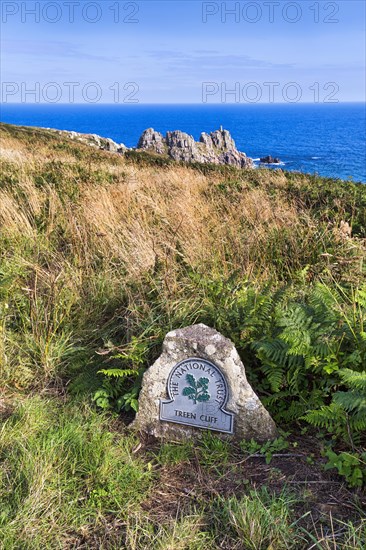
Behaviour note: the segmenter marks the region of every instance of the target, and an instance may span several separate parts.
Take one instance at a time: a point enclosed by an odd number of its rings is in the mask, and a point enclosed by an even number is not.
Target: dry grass
[[[80,150],[81,160],[69,152],[54,147],[65,142],[60,137],[51,135],[48,142],[39,144],[35,149],[26,149],[20,140],[4,135],[2,145],[6,161],[6,171],[13,170],[17,175],[17,183],[3,186],[0,192],[0,223],[4,235],[13,238],[16,234],[36,239],[41,216],[43,238],[50,240],[60,226],[73,252],[83,262],[90,262],[97,252],[106,260],[120,261],[127,273],[134,278],[152,268],[158,259],[169,263],[169,259],[177,255],[193,266],[220,267],[226,274],[238,269],[243,276],[254,276],[266,279],[275,275],[273,268],[268,260],[272,254],[273,238],[280,254],[281,240],[275,237],[286,235],[286,251],[290,248],[293,262],[301,267],[303,251],[298,249],[299,240],[305,239],[304,248],[324,238],[316,223],[306,211],[300,211],[294,200],[286,199],[282,193],[270,194],[267,186],[279,188],[287,183],[283,172],[261,173],[262,187],[252,187],[239,172],[232,182],[214,174],[204,175],[193,169],[174,165],[163,169],[152,166],[137,167],[118,156],[94,151],[86,146],[72,143],[71,151]],[[69,188],[57,183],[57,178],[69,182]],[[74,167],[81,167],[82,175],[78,174]],[[325,243],[323,252],[327,252]]]

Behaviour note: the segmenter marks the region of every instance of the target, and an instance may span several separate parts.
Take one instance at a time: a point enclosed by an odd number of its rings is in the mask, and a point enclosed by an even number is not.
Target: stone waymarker
[[[233,434],[233,414],[224,410],[228,397],[228,389],[225,377],[214,364],[204,359],[190,358],[179,363],[174,367],[169,376],[167,384],[167,389],[169,400],[160,400],[160,419],[166,421],[224,432]]]
[[[164,341],[162,354],[144,375],[139,402],[139,411],[133,424],[133,428],[166,439],[185,439],[189,437],[199,437],[203,430],[212,430],[229,438],[265,440],[276,438],[276,428],[273,420],[263,406],[247,381],[243,364],[232,342],[213,329],[201,324],[169,332]]]

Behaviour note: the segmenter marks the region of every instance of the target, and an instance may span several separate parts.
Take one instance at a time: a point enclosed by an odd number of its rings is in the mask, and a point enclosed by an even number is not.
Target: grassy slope
[[[245,449],[232,448],[209,436],[195,448],[145,442],[138,451],[137,440],[126,432],[124,423],[94,412],[87,390],[101,383],[94,374],[106,361],[103,353],[118,345],[120,354],[135,336],[139,338],[134,360],[138,366],[142,355],[146,365],[158,355],[162,338],[167,329],[203,320],[233,337],[244,338],[243,331],[228,325],[235,294],[244,281],[256,290],[296,287],[300,294],[317,282],[349,289],[365,280],[366,195],[364,186],[279,171],[240,171],[223,167],[183,166],[146,154],[130,153],[125,158],[97,150],[45,131],[1,125],[0,234],[0,367],[1,384],[0,413],[4,421],[0,436],[0,538],[6,548],[269,548],[308,548],[312,542],[326,538],[317,548],[333,548],[335,535],[340,548],[358,548],[363,534],[359,521],[362,494],[349,492],[335,475],[323,474],[317,462],[319,449],[310,449],[306,439],[292,437],[287,454],[305,457],[296,475],[299,457],[278,458],[268,467],[261,458],[249,459]],[[249,375],[255,380],[256,358],[243,348]],[[339,228],[344,220],[352,224],[353,238],[345,237]],[[312,484],[302,483],[309,478],[326,488],[326,495]],[[315,465],[306,465],[306,455],[315,453]],[[350,519],[354,525],[346,526],[339,522]],[[297,525],[292,523],[310,511]]]

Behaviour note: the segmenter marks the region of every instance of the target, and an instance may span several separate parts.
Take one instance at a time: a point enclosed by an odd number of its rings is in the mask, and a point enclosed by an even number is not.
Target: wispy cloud
[[[4,40],[2,43],[2,48],[3,54],[12,55],[23,55],[38,56],[53,58],[74,58],[82,60],[100,61],[114,63],[122,61],[119,57],[111,56],[102,56],[84,52],[78,44],[60,41],[48,41],[26,40]]]
[[[178,51],[154,50],[156,51],[145,52],[146,55],[153,58],[157,62],[161,62],[168,70],[178,71],[196,68],[200,70],[209,69],[215,69],[222,70],[227,69],[284,68],[293,68],[295,64],[285,63],[275,63],[265,60],[253,58],[247,55],[229,54],[222,54],[213,50],[195,50],[190,53]]]

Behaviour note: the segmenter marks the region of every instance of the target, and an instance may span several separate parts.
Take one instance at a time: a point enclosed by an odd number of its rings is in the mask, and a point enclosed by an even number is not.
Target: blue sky
[[[315,101],[365,101],[365,2],[361,0],[324,1],[302,0],[291,2],[286,0],[229,2],[203,2],[199,0],[129,1],[48,0],[27,2],[2,0],[1,74],[3,102],[35,101],[90,102],[189,103]],[[34,95],[26,92],[35,89]]]

